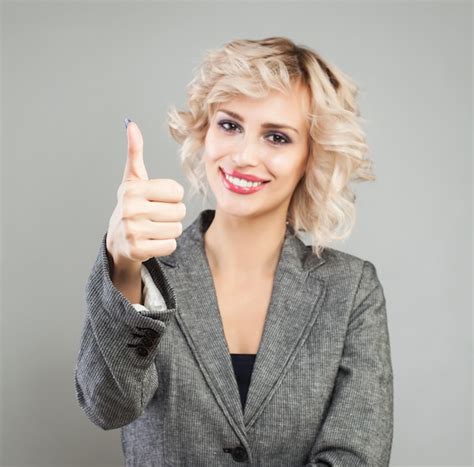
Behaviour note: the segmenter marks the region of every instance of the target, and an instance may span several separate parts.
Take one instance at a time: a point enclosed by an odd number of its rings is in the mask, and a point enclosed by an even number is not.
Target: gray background
[[[4,2],[2,6],[2,170],[1,187],[2,205],[1,466],[122,466],[119,430],[105,432],[91,423],[81,411],[75,399],[73,374],[85,308],[84,286],[116,201],[116,191],[122,178],[127,146],[123,119],[128,116],[139,124],[145,138],[145,160],[150,178],[172,178],[189,187],[179,167],[176,144],[168,135],[164,118],[169,104],[185,105],[186,87],[205,50],[236,38],[259,38],[282,34],[314,48],[359,82],[361,107],[378,181],[357,186],[358,220],[350,240],[333,246],[375,263],[386,294],[395,382],[395,430],[391,465],[472,465],[472,325],[471,306],[472,268],[471,142],[472,120],[472,4],[468,2],[328,2],[210,2]],[[198,199],[188,204],[186,227],[202,208]]]

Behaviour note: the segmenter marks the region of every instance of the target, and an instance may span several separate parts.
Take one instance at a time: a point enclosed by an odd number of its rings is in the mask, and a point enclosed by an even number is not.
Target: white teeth
[[[225,173],[224,174],[225,176],[227,180],[228,180],[233,184],[240,187],[247,188],[255,187],[260,185],[264,182],[249,182],[249,181],[230,176]]]

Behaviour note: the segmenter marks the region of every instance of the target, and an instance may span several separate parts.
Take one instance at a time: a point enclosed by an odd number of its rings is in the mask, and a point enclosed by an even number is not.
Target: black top
[[[240,394],[242,409],[244,409],[245,405],[250,381],[256,354],[230,354],[231,356],[233,366]]]

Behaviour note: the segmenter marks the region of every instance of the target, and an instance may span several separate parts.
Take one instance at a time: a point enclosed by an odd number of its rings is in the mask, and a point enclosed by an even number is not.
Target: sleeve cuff
[[[142,264],[141,271],[141,275],[143,283],[144,306],[147,310],[158,311],[163,311],[167,309],[166,303],[162,295],[159,290],[156,286],[152,278],[150,273],[144,264]]]
[[[140,304],[132,304],[135,310],[140,312],[145,311],[145,312],[152,311],[162,311],[167,309],[165,301],[162,295],[156,286],[148,270],[143,263],[141,266],[141,278],[143,282],[143,289],[144,305]]]

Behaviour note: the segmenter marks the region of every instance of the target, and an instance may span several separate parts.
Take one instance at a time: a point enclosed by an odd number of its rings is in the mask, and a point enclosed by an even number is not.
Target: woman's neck
[[[240,279],[243,274],[254,277],[273,276],[277,265],[286,230],[285,216],[274,215],[251,219],[229,215],[216,209],[214,219],[204,235],[204,242],[207,256],[213,272],[232,278]]]

